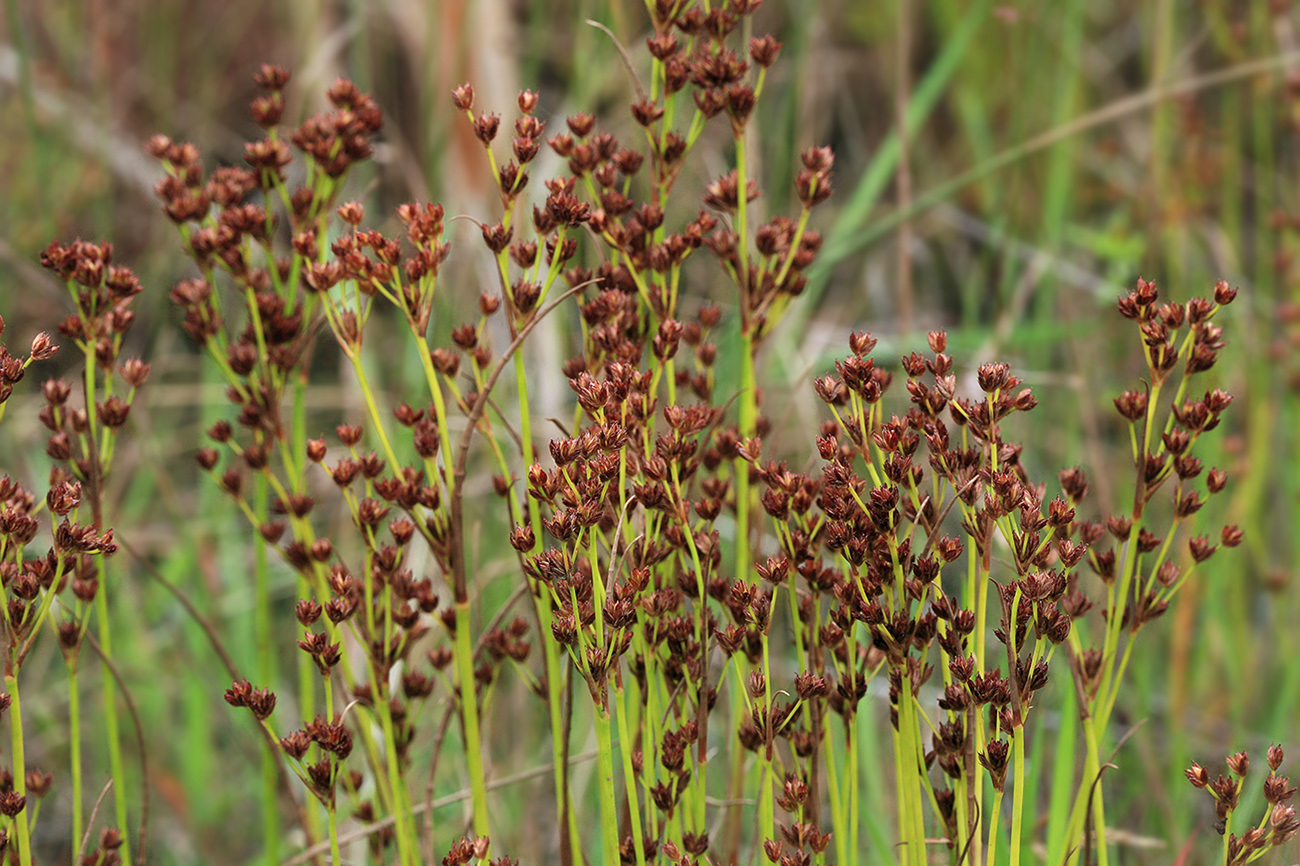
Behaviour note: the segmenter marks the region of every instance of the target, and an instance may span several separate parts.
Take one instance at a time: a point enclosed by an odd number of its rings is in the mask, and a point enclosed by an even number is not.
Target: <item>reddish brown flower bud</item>
[[[782,43],[776,40],[770,33],[762,37],[751,39],[749,45],[749,53],[752,60],[760,67],[769,68],[774,64],[782,47]]]
[[[755,92],[749,85],[741,84],[734,84],[727,88],[726,94],[728,111],[731,116],[733,133],[739,134],[743,129],[756,104]]]
[[[358,226],[364,219],[364,207],[360,202],[354,201],[349,201],[338,206],[337,213],[341,220],[345,223],[354,227]]]
[[[285,754],[295,760],[301,760],[313,742],[304,730],[297,730],[280,739],[280,745]]]
[[[26,797],[18,794],[17,792],[11,790],[0,792],[0,813],[12,818],[17,816],[24,810],[26,803]]]
[[[1294,797],[1297,788],[1289,786],[1289,778],[1270,773],[1264,784],[1264,794],[1267,801],[1271,804],[1282,803]]]
[[[314,463],[320,463],[326,455],[327,450],[326,441],[322,438],[308,440],[305,447],[305,453],[309,460]]]
[[[270,91],[278,91],[283,89],[290,79],[290,72],[282,66],[270,64],[263,64],[253,77],[255,83],[258,87]]]
[[[485,146],[490,145],[498,132],[500,119],[497,115],[480,114],[473,122],[473,131],[475,135]]]
[[[1216,304],[1223,305],[1230,304],[1235,298],[1237,294],[1237,289],[1233,288],[1224,280],[1219,280],[1216,284],[1214,290],[1214,299]]]
[[[58,516],[65,516],[79,504],[81,499],[81,483],[66,478],[52,479],[52,485],[46,496],[46,505]],[[0,523],[12,525],[9,521],[0,521]]]
[[[115,429],[126,423],[126,418],[131,412],[130,404],[119,397],[110,397],[102,403],[95,403],[95,414],[99,419],[100,423],[110,429]]]
[[[1269,825],[1272,830],[1271,845],[1280,846],[1290,841],[1300,830],[1300,821],[1294,806],[1279,804],[1273,808],[1269,818]]]
[[[1148,402],[1148,396],[1145,392],[1131,391],[1126,391],[1119,397],[1114,399],[1114,403],[1121,416],[1130,421],[1136,422],[1145,415]]]
[[[591,115],[584,112],[580,112],[565,119],[568,127],[573,134],[579,138],[585,138],[590,134],[594,126],[595,118]]]
[[[119,368],[124,380],[130,387],[135,388],[141,387],[148,378],[151,370],[151,365],[137,358],[131,358],[123,362]]]
[[[1203,789],[1209,786],[1210,782],[1208,771],[1193,760],[1190,768],[1184,771],[1186,777],[1191,784],[1195,787]]]
[[[824,696],[829,693],[829,686],[824,677],[817,676],[808,671],[796,675],[795,682],[796,692],[801,700],[810,700],[816,697]]]
[[[298,601],[295,607],[295,615],[299,623],[305,627],[310,626],[320,619],[322,611],[322,607],[319,602],[309,599],[303,599]]]
[[[444,376],[453,377],[457,374],[460,364],[460,357],[450,350],[439,348],[430,351],[430,359],[435,369]]]
[[[521,524],[516,526],[512,531],[510,535],[510,542],[512,547],[519,552],[528,552],[532,550],[535,544],[535,536],[531,526]]]
[[[1152,281],[1147,281],[1139,277],[1137,280],[1136,286],[1132,294],[1139,305],[1146,307],[1155,304],[1159,297],[1157,285]]]
[[[58,350],[58,346],[54,344],[48,334],[44,332],[40,332],[33,338],[30,348],[30,356],[32,360],[39,361],[45,360],[53,356]]]
[[[471,111],[474,101],[474,92],[471,84],[465,83],[456,88],[453,92],[453,104],[458,110],[465,111]]]
[[[484,241],[491,252],[495,255],[500,253],[507,248],[513,235],[513,228],[507,229],[501,222],[494,225],[483,225],[481,230]]]
[[[1010,367],[1004,363],[998,362],[981,365],[977,375],[979,387],[986,393],[992,393],[1007,387],[1010,379]]]
[[[989,771],[995,789],[1000,791],[1004,789],[1007,768],[1009,761],[1009,747],[1007,742],[1003,740],[993,740],[988,743],[985,751],[980,753],[978,757],[979,763]]]
[[[649,99],[643,99],[636,102],[630,107],[635,121],[642,126],[648,127],[663,116],[664,110],[662,106]]]
[[[250,113],[255,123],[264,128],[268,129],[279,124],[283,116],[284,102],[282,95],[275,93],[256,97],[250,104]]]
[[[1197,511],[1202,507],[1204,503],[1194,491],[1189,491],[1177,501],[1175,508],[1175,514],[1180,518],[1189,516]]]
[[[1202,536],[1196,536],[1191,538],[1187,543],[1187,552],[1192,554],[1192,559],[1198,562],[1203,562],[1213,556],[1218,547],[1215,545],[1210,544],[1209,538]]]

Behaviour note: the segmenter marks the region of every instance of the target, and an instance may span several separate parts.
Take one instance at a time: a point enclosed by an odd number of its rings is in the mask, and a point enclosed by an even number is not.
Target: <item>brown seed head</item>
[[[474,101],[474,92],[471,84],[465,83],[456,88],[453,92],[453,103],[456,108],[461,111],[468,111],[472,110]]]
[[[775,62],[783,45],[770,34],[761,37],[751,39],[749,45],[749,53],[752,60],[759,66],[765,69],[771,67]]]
[[[282,66],[270,64],[263,64],[253,77],[255,84],[262,89],[270,91],[278,91],[283,89],[290,79],[290,72]]]
[[[1223,305],[1230,304],[1235,298],[1237,294],[1237,289],[1233,288],[1224,280],[1219,280],[1216,284],[1214,290],[1214,299],[1216,304]]]

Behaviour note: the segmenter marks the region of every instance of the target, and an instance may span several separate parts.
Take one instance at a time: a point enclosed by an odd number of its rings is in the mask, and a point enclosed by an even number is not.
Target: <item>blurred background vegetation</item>
[[[770,211],[789,211],[791,163],[805,146],[830,143],[837,153],[837,194],[819,214],[827,244],[805,296],[767,347],[768,404],[788,407],[779,437],[804,456],[821,415],[808,382],[841,353],[850,327],[876,332],[886,359],[923,346],[926,329],[947,327],[951,353],[968,369],[994,358],[1010,360],[1043,404],[1022,423],[1027,462],[1040,467],[1086,466],[1101,510],[1122,503],[1127,449],[1109,402],[1142,368],[1112,303],[1141,274],[1176,301],[1208,292],[1220,277],[1242,290],[1224,322],[1230,344],[1216,376],[1238,399],[1206,462],[1232,471],[1231,491],[1206,509],[1205,532],[1226,521],[1244,526],[1248,543],[1215,557],[1146,640],[1122,720],[1139,728],[1116,755],[1111,810],[1127,862],[1208,862],[1217,846],[1207,799],[1181,778],[1193,757],[1215,769],[1222,754],[1278,741],[1300,755],[1295,719],[1300,693],[1300,597],[1296,565],[1300,301],[1295,280],[1300,201],[1296,138],[1300,91],[1300,12],[1281,0],[1119,2],[767,0],[755,25],[784,41],[783,58],[769,76],[754,135]],[[0,26],[0,310],[16,347],[66,316],[64,288],[38,268],[38,253],[53,238],[107,239],[147,285],[132,338],[155,367],[115,489],[120,537],[183,586],[224,629],[238,654],[249,636],[240,526],[188,459],[221,409],[221,387],[201,381],[197,355],[178,330],[166,291],[189,272],[151,192],[161,173],[141,149],[153,132],[198,143],[210,167],[242,161],[242,141],[258,132],[247,113],[254,71],[265,61],[293,69],[288,119],[319,106],[325,86],[342,74],[373,94],[386,112],[385,142],[370,173],[353,181],[378,220],[404,199],[444,201],[449,213],[496,218],[481,151],[450,107],[450,89],[471,80],[481,108],[511,116],[519,89],[540,91],[540,115],[554,120],[587,109],[612,131],[627,130],[630,79],[614,40],[644,73],[645,8],[632,0],[337,0],[178,2],[174,0],[7,0]],[[240,860],[257,844],[231,833],[256,781],[256,740],[220,701],[222,674],[202,636],[139,564],[119,555],[121,621],[133,624],[123,658],[152,741],[153,831],[158,862]],[[34,409],[8,413],[4,469],[39,480],[46,470]],[[61,705],[55,692],[27,699],[50,714],[46,759],[59,763]],[[723,135],[694,159],[697,186],[727,170]],[[475,268],[449,287],[448,309],[472,303],[481,288]],[[346,408],[354,395],[325,376],[316,409]],[[452,314],[436,326],[442,333],[470,314]],[[36,380],[18,401],[39,401]]]

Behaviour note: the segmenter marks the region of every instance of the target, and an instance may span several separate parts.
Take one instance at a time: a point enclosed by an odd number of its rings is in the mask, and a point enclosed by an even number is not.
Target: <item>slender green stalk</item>
[[[599,702],[595,706],[595,725],[599,758],[600,790],[599,790],[604,863],[619,863],[618,815],[616,809],[617,797],[614,780],[613,749],[611,734],[611,719],[607,703]],[[641,848],[639,839],[634,839],[637,848]],[[634,812],[637,808],[634,802],[629,804]]]
[[[72,832],[71,837],[74,851],[80,845],[84,830],[84,817],[82,813],[84,806],[84,797],[80,716],[80,701],[77,650],[73,648],[67,660],[69,681],[69,740],[70,762],[73,791]]]
[[[396,734],[391,713],[386,702],[381,702],[376,708],[384,738],[385,766],[388,776],[399,861],[404,866],[416,866],[418,862],[418,847],[414,828],[411,823],[412,816],[407,788],[399,757],[397,753]]]
[[[254,644],[257,649],[256,660],[261,681],[265,683],[276,683],[277,669],[271,616],[272,608],[267,544],[259,532],[254,539]],[[280,757],[269,742],[262,743],[260,778],[262,806],[263,855],[267,866],[272,866],[281,860],[280,843],[280,824],[277,792],[279,777],[277,766]],[[268,520],[270,511],[268,484],[265,474],[259,474],[255,486],[253,509],[258,519],[264,521]],[[315,815],[310,809],[308,815]]]
[[[633,767],[631,730],[627,720],[631,710],[630,703],[624,688],[616,688],[618,712],[619,746],[626,799],[628,804],[631,836],[638,866],[646,866],[641,815],[636,786],[636,774]]]
[[[563,676],[560,661],[560,649],[554,641],[542,640],[547,690],[547,708],[550,721],[554,787],[556,794],[557,827],[568,833],[572,841],[571,849],[576,862],[581,862],[577,816],[571,804],[571,797],[566,785],[564,768],[567,745],[561,737],[563,709]],[[528,396],[527,367],[523,353],[516,353],[514,360],[517,391],[520,409],[520,434],[525,473],[536,460],[533,443],[531,411]],[[538,501],[525,491],[526,511],[535,542],[528,555],[535,554],[540,547],[541,527],[540,507]],[[536,607],[540,633],[544,636],[550,632],[552,607],[549,592],[542,591],[535,594],[540,600]]]
[[[343,864],[339,840],[338,825],[336,809],[331,806],[326,809],[328,825],[328,831],[331,859],[333,864]]]
[[[455,601],[456,629],[454,649],[460,691],[461,711],[467,767],[472,793],[473,816],[472,823],[476,836],[490,839],[490,825],[487,802],[485,769],[483,762],[478,703],[475,686],[473,651],[470,638],[470,605],[468,599]]]
[[[847,807],[845,794],[841,786],[841,773],[845,774],[844,786],[847,786],[849,777],[856,770],[853,764],[846,756],[845,765],[842,769],[832,760],[826,768],[827,790],[831,813],[833,838],[837,862],[844,863],[849,862],[850,839],[848,829],[854,823],[850,818]],[[846,754],[849,750],[848,745],[849,737],[846,736]]]
[[[1012,817],[1010,828],[1010,866],[1019,866],[1024,829],[1025,781],[1028,774],[1028,768],[1025,761],[1025,730],[1022,726],[1012,737],[1012,764],[1013,768]]]
[[[760,786],[758,791],[759,825],[759,844],[766,840],[776,840],[774,802],[772,791],[774,778],[773,731],[766,731],[766,741],[760,754]],[[764,681],[768,686],[761,709],[771,718],[772,711],[770,649],[770,642],[766,633],[762,637],[762,665],[761,672]]]
[[[114,658],[109,614],[106,597],[107,577],[104,557],[97,557],[95,561],[99,573],[100,587],[95,596],[95,604],[98,632],[97,636],[103,661],[103,677],[102,692],[105,734],[109,750],[110,768],[114,781],[114,798],[116,818],[126,840],[129,835],[127,831],[126,774],[120,738],[118,710],[116,704],[116,682],[110,669]],[[128,852],[123,850],[123,861],[129,861]],[[148,780],[141,780],[141,784],[146,784]]]
[[[25,742],[19,690],[16,672],[12,672],[12,660],[7,665],[11,670],[5,674],[6,691],[10,699],[11,748],[13,763],[13,792],[20,797],[26,797],[26,779]],[[30,820],[31,812],[25,806],[13,819],[17,834],[17,852],[21,866],[32,866],[33,858]]]

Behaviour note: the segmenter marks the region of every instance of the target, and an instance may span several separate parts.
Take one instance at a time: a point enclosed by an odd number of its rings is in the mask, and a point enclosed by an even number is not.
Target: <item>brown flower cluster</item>
[[[268,135],[247,147],[248,168],[223,168],[205,177],[197,148],[158,137],[149,146],[168,172],[157,190],[201,276],[180,282],[170,294],[184,312],[184,330],[205,347],[225,377],[235,414],[207,431],[212,444],[197,451],[196,461],[243,510],[260,540],[303,580],[295,611],[301,655],[321,685],[299,698],[309,722],[282,736],[272,733],[291,769],[318,800],[334,810],[340,783],[355,814],[370,822],[401,807],[360,795],[362,774],[347,769],[355,735],[367,746],[354,751],[401,787],[420,718],[453,658],[445,642],[429,647],[435,622],[449,638],[458,628],[456,610],[441,603],[432,575],[416,573],[417,564],[430,562],[450,575],[462,542],[451,533],[451,461],[446,404],[468,411],[476,397],[456,380],[461,356],[425,343],[439,266],[447,256],[441,206],[408,204],[398,208],[404,239],[361,228],[366,212],[359,202],[334,203],[350,166],[368,156],[381,119],[371,99],[343,80],[328,92],[332,110],[310,118],[286,136],[278,127],[287,72],[268,66],[257,77],[266,92],[252,108]],[[324,325],[365,382],[360,353],[364,330],[374,299],[388,300],[402,312],[435,389],[426,406],[397,405],[391,419],[378,415],[374,392],[362,384],[373,412],[364,424],[337,424],[334,443],[307,435],[303,418],[292,409],[306,388],[306,375]],[[483,633],[469,688],[487,688],[503,665],[527,659],[524,621],[516,619]],[[228,704],[249,709],[266,727],[277,698],[271,688],[254,689],[241,679],[225,693]],[[317,502],[337,501],[351,519],[351,529],[326,531]],[[480,352],[472,330],[457,341],[482,370],[493,358]],[[300,187],[288,188],[292,156],[286,138],[306,163]],[[395,840],[390,827],[369,838],[377,853]],[[356,707],[346,718],[331,696],[339,687]],[[325,250],[321,244],[335,219],[345,228]],[[484,299],[484,317],[498,308]]]
[[[1207,770],[1195,762],[1184,773],[1194,787],[1206,790],[1214,800],[1216,813],[1215,829],[1221,835],[1227,834],[1224,866],[1241,866],[1262,857],[1269,850],[1282,846],[1300,834],[1300,821],[1295,806],[1290,804],[1296,793],[1288,778],[1277,773],[1284,759],[1284,753],[1281,745],[1272,745],[1267,752],[1268,773],[1262,784],[1267,812],[1266,818],[1240,836],[1228,831],[1232,816],[1238,806],[1250,765],[1248,753],[1241,751],[1227,757],[1228,775],[1220,774],[1211,780]]]
[[[74,386],[62,379],[45,380],[41,388],[44,403],[37,416],[48,432],[45,453],[54,461],[43,496],[8,475],[0,479],[0,582],[4,605],[0,615],[0,643],[8,692],[0,701],[0,711],[17,705],[22,669],[39,636],[47,626],[56,634],[70,673],[75,674],[80,646],[87,632],[92,602],[102,598],[104,559],[117,551],[113,530],[105,526],[104,481],[112,465],[119,432],[128,419],[138,389],[149,376],[149,365],[136,358],[121,359],[124,337],[135,317],[130,304],[142,288],[131,270],[113,262],[112,246],[78,241],[66,245],[52,242],[42,255],[42,264],[65,284],[74,310],[58,327],[60,335],[74,345],[84,362],[79,400],[74,398]],[[25,810],[32,797],[42,798],[52,787],[52,775],[24,766],[25,753],[15,746],[15,766],[0,777],[0,811],[24,825],[3,838],[15,860],[30,855],[29,814]],[[19,358],[0,346],[0,418],[15,386],[33,362],[50,359],[60,348],[43,332],[33,339],[27,357]],[[104,844],[84,862],[118,862],[117,845]],[[11,720],[15,741],[23,739],[23,721],[16,711]]]

